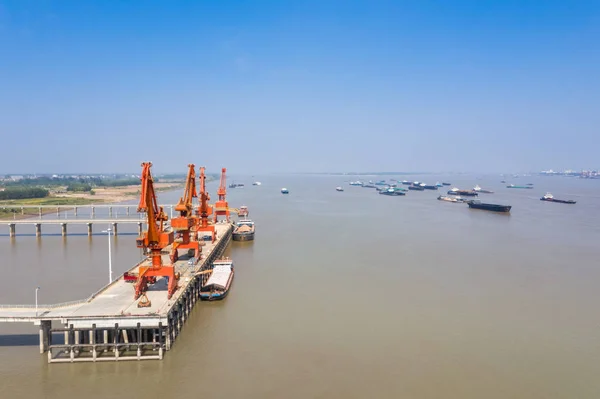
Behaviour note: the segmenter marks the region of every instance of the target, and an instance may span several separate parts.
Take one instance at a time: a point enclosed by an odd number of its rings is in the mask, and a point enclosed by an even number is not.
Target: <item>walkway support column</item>
[[[12,223],[13,224],[9,224],[9,236],[12,238],[16,236],[16,224]]]
[[[74,216],[76,216],[77,218],[78,212],[78,208],[76,207],[74,207]]]
[[[45,352],[49,349],[50,342],[51,336],[50,338],[51,321],[49,320],[42,320],[40,323],[39,338],[40,336],[40,353],[42,354]]]
[[[36,237],[40,237],[42,233],[41,228],[41,223],[36,223],[35,226],[35,231]]]
[[[87,229],[88,237],[91,237],[93,232],[92,227],[92,223],[87,223]]]
[[[61,223],[61,229],[62,235],[64,238],[67,234],[67,223]]]
[[[93,206],[91,206],[91,217],[94,218],[95,216],[95,207]]]
[[[109,207],[109,217],[112,217],[112,207]]]
[[[126,215],[129,216],[130,214],[130,209],[128,205],[126,208]]]
[[[114,236],[118,235],[117,234],[117,223],[112,223],[112,228]]]
[[[141,238],[143,232],[142,227],[142,223],[140,222],[138,222],[138,234]]]

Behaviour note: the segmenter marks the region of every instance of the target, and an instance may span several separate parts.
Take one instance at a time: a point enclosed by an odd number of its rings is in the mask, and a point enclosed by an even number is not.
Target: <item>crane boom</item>
[[[179,203],[175,206],[175,210],[179,212],[179,215],[171,220],[171,225],[177,235],[176,240],[173,244],[170,256],[171,262],[176,262],[179,258],[179,249],[188,249],[188,254],[198,261],[201,249],[200,244],[196,238],[196,232],[192,229],[197,223],[197,219],[193,212],[193,198],[197,198],[195,164],[188,164],[188,172],[185,185],[184,196],[180,198]]]
[[[159,207],[153,184],[153,179],[150,169],[153,163],[149,162],[142,163],[141,188],[140,202],[137,211],[146,213],[148,229],[135,241],[138,247],[150,250],[150,265],[140,265],[135,290],[134,298],[137,299],[144,294],[149,284],[153,284],[157,277],[164,277],[168,279],[168,296],[170,299],[177,287],[177,276],[173,265],[163,265],[161,253],[162,249],[173,243],[174,235],[173,231],[165,231],[164,227],[164,223],[168,218],[163,209],[163,207]],[[149,302],[147,300],[144,305],[140,302],[138,306],[148,306]]]
[[[196,182],[195,165],[193,164],[188,164],[188,173],[187,175],[184,196],[180,198],[179,202],[175,207],[175,211],[180,212],[180,216],[186,217],[192,214],[193,198],[197,198]]]
[[[230,213],[227,201],[226,200],[226,168],[222,168],[219,187],[217,191],[218,199],[215,204],[214,222],[216,223],[218,220],[218,215],[225,215],[227,222],[229,222],[229,217]]]
[[[214,242],[216,238],[214,225],[209,225],[209,217],[213,211],[212,207],[209,205],[210,197],[206,189],[206,182],[205,167],[201,167],[199,176],[200,184],[200,204],[197,212],[200,219],[199,221],[199,225],[197,228],[198,232],[207,232],[211,233],[212,241]]]

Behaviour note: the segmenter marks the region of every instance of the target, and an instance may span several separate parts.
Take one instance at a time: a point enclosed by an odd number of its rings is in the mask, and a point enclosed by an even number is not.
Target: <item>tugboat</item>
[[[220,300],[226,297],[228,293],[232,283],[234,275],[234,268],[233,261],[228,258],[213,261],[212,270],[205,271],[209,273],[207,279],[205,274],[202,279],[203,283],[200,289],[200,296],[201,300],[206,300],[211,301],[216,300]],[[205,272],[199,272],[204,274]]]
[[[461,196],[459,195],[466,196],[478,196],[478,193],[474,191],[465,190],[461,190],[455,187],[456,188],[453,188],[446,193],[449,195],[454,195]]]
[[[289,190],[286,188],[282,188],[281,191],[282,194],[289,194]]]
[[[474,186],[473,191],[480,193],[492,193],[494,192],[490,190],[482,189],[479,185],[475,185],[475,188]]]
[[[379,194],[383,195],[394,196],[403,196],[407,194],[404,191],[395,189],[390,187],[390,188],[380,190],[379,193]]]
[[[544,195],[544,196],[539,199],[543,201],[562,203],[567,204],[576,204],[576,201],[572,200],[565,200],[555,199],[553,195],[549,192]]]
[[[232,233],[232,237],[233,241],[253,241],[255,233],[255,227],[254,222],[248,219],[244,219],[246,220],[241,220],[237,222],[236,227]]]
[[[243,218],[245,218],[249,216],[249,211],[247,206],[243,205],[241,206],[240,207],[238,213],[238,217]]]
[[[470,200],[472,201],[467,201],[469,208],[485,210],[496,212],[506,213],[510,212],[512,206],[508,205],[503,205],[484,203],[479,202],[481,201],[475,200]]]

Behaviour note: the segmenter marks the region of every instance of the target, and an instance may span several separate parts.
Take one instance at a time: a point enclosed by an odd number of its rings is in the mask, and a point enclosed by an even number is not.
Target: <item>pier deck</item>
[[[189,264],[188,256],[181,251],[180,258],[175,264],[176,270],[180,275],[177,289],[171,299],[167,299],[166,279],[162,278],[148,288],[146,295],[151,302],[151,307],[138,308],[139,299],[134,301],[134,284],[125,282],[122,276],[85,300],[62,304],[38,306],[37,315],[35,307],[0,305],[0,322],[33,322],[40,325],[40,352],[48,351],[48,362],[98,361],[105,360],[137,360],[162,358],[162,350],[168,350],[177,336],[194,304],[199,298],[201,279],[196,273],[209,267],[214,260],[221,256],[231,238],[233,227],[230,223],[219,223],[215,225],[217,237],[216,242],[206,241],[202,248],[201,259],[195,264]],[[52,345],[52,333],[65,332],[65,345]],[[51,321],[58,321],[66,327],[54,329],[51,328]],[[139,266],[150,260],[144,260],[132,268],[129,272],[137,272]],[[165,264],[170,264],[168,254],[164,254],[162,259]],[[126,356],[133,346],[135,355]],[[168,246],[164,252],[171,251]]]

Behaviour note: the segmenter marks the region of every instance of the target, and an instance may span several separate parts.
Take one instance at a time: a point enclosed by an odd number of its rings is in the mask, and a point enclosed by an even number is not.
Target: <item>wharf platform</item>
[[[180,276],[177,289],[171,299],[167,299],[167,281],[162,277],[147,289],[146,295],[152,306],[139,308],[138,303],[140,299],[134,301],[134,284],[127,282],[121,276],[86,299],[78,301],[52,305],[0,305],[0,322],[32,322],[40,327],[40,353],[48,352],[48,363],[69,362],[85,362],[162,359],[165,350],[170,350],[194,305],[200,298],[201,276],[198,272],[212,268],[212,262],[220,257],[231,240],[233,225],[227,222],[214,224],[217,238],[214,243],[210,241],[204,241],[200,259],[189,258],[187,254],[180,253],[180,258],[174,265]],[[57,333],[64,334],[64,344],[53,344],[52,337]],[[171,247],[163,249],[163,263],[170,264],[169,253]],[[140,266],[149,263],[150,259],[145,259],[129,270],[135,274]],[[63,327],[52,328],[53,321]]]

